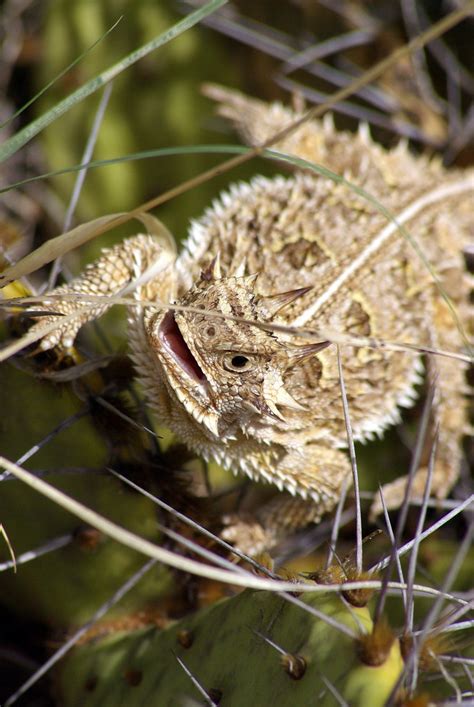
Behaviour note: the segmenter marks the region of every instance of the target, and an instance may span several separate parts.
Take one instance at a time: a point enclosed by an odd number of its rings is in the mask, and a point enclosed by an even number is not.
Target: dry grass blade
[[[474,658],[469,658],[456,656],[446,655],[440,655],[439,658],[441,661],[449,663],[454,663],[470,665],[474,665]]]
[[[268,580],[257,577],[249,573],[242,577],[233,565],[233,572],[211,567],[169,551],[150,542],[114,523],[22,468],[7,459],[0,457],[0,465],[29,486],[79,518],[89,525],[100,530],[106,535],[125,545],[141,553],[182,571],[223,582],[249,588],[277,591],[295,591],[297,586],[299,591],[328,591],[327,587],[320,588],[315,585],[296,584],[291,582]],[[336,590],[346,585],[333,585],[332,589]]]
[[[50,294],[46,300],[52,304],[56,300],[90,302],[90,306],[85,306],[68,315],[61,317],[61,324],[71,321],[85,313],[93,304],[121,305],[132,307],[159,309],[166,309],[185,312],[203,314],[210,318],[222,319],[246,324],[267,331],[286,334],[314,342],[330,341],[335,344],[395,351],[402,351],[431,354],[470,363],[474,361],[472,355],[463,354],[453,351],[402,342],[394,342],[370,337],[356,336],[326,328],[310,329],[272,323],[267,323],[229,315],[214,311],[197,309],[191,306],[183,306],[157,301],[137,300],[117,295],[106,298],[102,296],[68,294],[56,295]],[[51,322],[36,330],[25,335],[0,349],[0,363],[45,336],[57,327],[57,322]],[[41,302],[45,303],[45,298],[35,296],[0,300],[0,309],[15,311],[29,304]],[[123,291],[131,292],[157,273],[151,269],[138,280],[131,282]]]
[[[78,363],[68,368],[55,371],[47,371],[35,372],[35,377],[44,380],[49,380],[56,383],[70,383],[93,372],[105,368],[115,361],[117,357],[115,353],[110,355],[96,356],[81,363]],[[31,369],[25,364],[23,360],[15,359],[13,365],[19,369],[27,373],[31,373]],[[40,314],[44,317],[44,309]]]
[[[424,144],[434,147],[439,145],[439,141],[426,134],[420,129],[407,122],[400,120],[395,120],[376,110],[363,106],[345,101],[341,101],[332,109],[336,113],[357,119],[370,125],[384,128],[391,131],[395,131],[399,136],[418,141]],[[322,92],[296,81],[283,76],[276,78],[276,83],[282,88],[288,91],[303,95],[310,103],[323,104],[327,99],[329,94]]]
[[[323,585],[278,581],[260,578],[248,573],[244,577],[234,568],[234,572],[212,568],[162,548],[132,533],[103,517],[7,459],[0,457],[0,465],[34,489],[78,517],[86,523],[100,530],[106,535],[133,549],[179,570],[218,581],[244,587],[279,592],[304,592],[318,593],[337,592],[344,590],[366,588],[380,589],[381,582],[375,580],[365,581],[346,582],[339,584]],[[415,585],[414,590],[430,596],[439,596],[441,592],[431,587]],[[321,618],[322,613],[316,613],[313,607],[307,606],[292,596],[291,601]],[[395,590],[405,589],[407,585],[397,582],[392,582],[388,585]],[[450,595],[445,595],[450,598],[463,604],[467,603]],[[337,621],[335,626],[340,627]]]
[[[49,476],[55,476],[89,475],[90,477],[103,476],[105,473],[102,467],[69,466],[62,466],[57,468],[35,469],[32,473],[39,478],[45,478]],[[18,480],[14,475],[7,473],[4,480],[7,482]]]
[[[255,586],[255,588],[268,588],[272,586],[287,590],[293,587],[288,583],[271,583],[265,580],[261,580],[250,575],[243,579],[236,576],[235,565],[233,568],[234,572],[214,570],[194,561],[171,552],[139,537],[101,516],[77,501],[10,461],[0,457],[0,465],[33,488],[78,517],[86,523],[98,529],[119,542],[160,561],[183,571],[192,573],[243,586]]]
[[[190,540],[170,529],[161,526],[161,530],[172,539],[197,554],[207,559],[216,565],[238,573],[242,576],[248,576],[248,574],[244,569],[221,557],[207,550],[198,544]],[[290,603],[293,603],[307,613],[316,617],[321,621],[349,637],[355,639],[358,635],[348,627],[329,615],[304,602],[298,600],[292,595],[287,592],[278,592],[281,597]],[[356,623],[359,623],[358,617],[354,613],[349,605],[345,604],[350,612],[351,612]],[[266,574],[271,575],[267,571]]]
[[[15,280],[36,270],[96,237],[100,233],[103,226],[114,225],[125,214],[109,214],[80,225],[68,232],[51,239],[0,274],[0,287],[3,287]],[[140,211],[133,216],[143,223],[148,232],[154,235],[172,250],[174,249],[174,240],[164,225],[156,218]]]
[[[4,565],[6,569],[8,567],[13,567],[15,573],[16,571],[17,563],[17,559],[15,555],[14,551],[7,533],[2,523],[0,523],[0,534],[7,546],[7,548],[11,558],[11,561],[4,562],[0,567],[1,569]]]
[[[158,526],[159,530],[176,543],[177,543],[219,567],[225,568],[231,572],[237,572],[243,575],[248,574],[241,567],[209,550],[190,539],[171,529],[159,523]]]
[[[92,158],[93,153],[99,132],[112,91],[113,83],[109,83],[104,89],[97,109],[89,136],[80,162],[87,164]],[[67,210],[63,226],[64,232],[69,231],[75,210],[87,172],[87,167],[85,167],[78,172],[74,186],[73,192]],[[50,280],[49,287],[51,288],[55,285]]]
[[[48,324],[44,324],[39,332],[31,331],[26,334],[19,339],[12,342],[4,346],[0,350],[0,362],[8,360],[12,356],[30,345],[34,343],[47,334],[53,331],[57,328],[57,322],[53,321]],[[61,318],[61,323],[71,321],[91,310],[90,305],[86,305],[72,313]],[[0,306],[6,302],[0,301]]]
[[[198,531],[222,547],[231,552],[250,564],[261,573],[273,578],[278,577],[263,566],[237,549],[233,547],[185,515],[173,509],[170,505],[143,489],[127,478],[111,469],[109,469],[113,475],[144,495],[162,508],[187,525]],[[196,543],[166,528],[160,528],[172,539],[214,563],[238,573],[242,576],[248,576],[248,572],[242,568],[208,551]],[[286,592],[278,592],[287,601],[294,604],[350,637],[355,638],[355,633],[336,620],[298,600]]]

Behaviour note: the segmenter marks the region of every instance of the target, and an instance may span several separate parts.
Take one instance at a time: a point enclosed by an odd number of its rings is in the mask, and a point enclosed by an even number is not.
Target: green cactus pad
[[[91,642],[75,649],[61,666],[56,681],[63,707],[126,706],[172,707],[191,704],[211,704],[199,691],[178,661],[178,656],[214,702],[229,707],[276,705],[280,707],[300,705],[334,705],[335,698],[325,680],[351,705],[383,705],[400,674],[402,663],[398,641],[394,642],[385,662],[377,668],[363,665],[358,657],[357,642],[337,629],[278,596],[270,593],[246,591],[239,595],[220,602],[174,624],[165,630],[150,628],[130,633],[116,633],[97,643]],[[361,627],[370,632],[373,624],[367,609],[349,609],[337,595],[310,596],[304,601],[358,633]],[[291,656],[299,657],[299,668],[292,676],[288,666]],[[268,637],[282,652],[262,637]]]

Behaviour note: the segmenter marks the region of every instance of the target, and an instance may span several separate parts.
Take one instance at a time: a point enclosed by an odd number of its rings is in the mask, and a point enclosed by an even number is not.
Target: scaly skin
[[[53,292],[116,294],[153,264],[162,263],[161,272],[134,291],[137,301],[172,302],[202,311],[174,311],[149,307],[130,309],[131,350],[138,377],[161,422],[167,425],[193,450],[253,479],[272,483],[283,493],[257,512],[256,518],[232,518],[224,536],[252,553],[274,543],[284,534],[318,519],[337,502],[343,481],[350,471],[335,344],[314,343],[231,319],[211,318],[206,311],[262,323],[284,324],[462,352],[472,331],[472,312],[468,307],[469,285],[462,252],[473,239],[472,210],[474,179],[473,171],[445,171],[437,161],[411,156],[403,144],[388,152],[372,142],[364,128],[356,135],[336,131],[330,121],[306,123],[275,149],[326,165],[371,194],[409,230],[455,307],[464,332],[458,326],[426,266],[402,234],[374,205],[348,188],[310,172],[234,185],[193,224],[182,252],[175,260],[166,245],[147,235],[135,236],[109,251],[78,280]],[[412,406],[423,367],[419,354],[351,344],[340,346],[354,439],[367,440],[398,421],[401,407]],[[451,358],[430,356],[427,361],[429,377],[437,379],[436,416],[439,423],[438,451],[432,482],[432,494],[444,498],[458,476],[461,459],[460,439],[465,429],[465,363]],[[262,142],[297,116],[279,105],[270,106],[217,87],[207,87],[207,93],[220,102],[220,113],[232,119],[250,144]],[[105,311],[105,305],[81,317],[76,326],[64,325],[43,340],[42,347],[71,346],[80,325]],[[405,478],[384,487],[387,507],[396,507],[404,496]],[[420,496],[424,488],[427,469],[421,468],[415,477],[412,494]],[[69,313],[82,303],[58,302],[53,309]]]

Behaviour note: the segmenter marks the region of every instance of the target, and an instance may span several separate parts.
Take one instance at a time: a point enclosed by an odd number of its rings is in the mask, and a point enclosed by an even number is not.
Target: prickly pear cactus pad
[[[145,704],[150,707],[175,707],[188,704],[206,704],[204,696],[194,684],[184,665],[210,698],[206,703],[232,707],[274,705],[285,707],[308,705],[334,705],[334,693],[353,707],[377,707],[384,704],[400,674],[402,663],[399,642],[392,637],[377,665],[364,664],[358,641],[272,593],[246,591],[238,596],[225,600],[163,630],[152,628],[126,634],[118,633],[98,642],[92,641],[75,649],[58,674],[57,689],[63,707],[115,707],[120,704],[132,707]],[[362,631],[371,632],[373,627],[368,608],[348,608],[337,595],[310,597],[304,601],[357,634]]]

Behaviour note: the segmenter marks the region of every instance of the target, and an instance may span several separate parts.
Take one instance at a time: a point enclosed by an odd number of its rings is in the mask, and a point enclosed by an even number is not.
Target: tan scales
[[[343,185],[309,171],[268,179],[260,177],[232,186],[194,223],[179,256],[168,241],[146,235],[135,236],[108,251],[78,279],[53,293],[116,294],[152,267],[155,275],[145,284],[135,288],[135,299],[190,305],[202,313],[130,307],[130,342],[136,373],[159,420],[199,454],[237,472],[274,484],[281,493],[257,512],[254,520],[233,518],[223,535],[251,552],[271,545],[287,532],[317,521],[337,503],[343,481],[350,472],[335,344],[313,344],[281,332],[266,331],[241,322],[206,316],[206,310],[236,318],[303,327],[465,353],[473,330],[469,280],[462,252],[474,243],[474,170],[445,170],[436,159],[412,156],[404,143],[389,151],[372,142],[365,126],[356,134],[336,131],[330,118],[305,124],[274,149],[324,165],[372,195],[407,229],[438,275],[439,282],[459,315],[457,324],[429,270],[399,228],[366,199]],[[423,371],[421,353],[394,351],[352,343],[340,347],[354,439],[366,441],[400,420],[400,408],[412,406]],[[449,357],[429,356],[428,375],[437,381],[435,406],[440,432],[431,493],[444,498],[457,478],[462,458],[461,439],[466,429],[466,363]],[[218,101],[221,114],[231,119],[249,144],[260,144],[300,115],[296,111],[264,103],[212,85],[206,93]],[[60,327],[41,341],[42,348],[71,346],[81,325],[107,310],[105,304]],[[400,479],[384,488],[387,507],[397,507],[403,497],[406,479]],[[66,300],[52,303],[54,309],[68,314],[85,303]],[[427,471],[422,467],[415,477],[413,495],[422,495]]]

